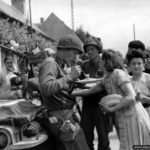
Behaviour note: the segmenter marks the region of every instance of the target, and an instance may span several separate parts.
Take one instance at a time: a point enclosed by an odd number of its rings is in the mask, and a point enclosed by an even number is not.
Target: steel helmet
[[[58,51],[60,49],[69,49],[67,50],[71,49],[74,49],[79,51],[79,53],[83,53],[83,44],[79,38],[77,36],[69,34],[70,35],[66,35],[66,36],[61,38],[58,43],[57,47]]]
[[[98,48],[98,52],[101,53],[102,51],[102,43],[100,38],[98,38],[90,36],[90,37],[87,38],[84,45],[84,50],[87,54],[87,46],[92,45],[97,47]]]
[[[32,52],[27,53],[26,57],[28,61],[29,64],[35,64],[42,63],[42,62],[46,57],[46,55],[44,51],[42,51],[38,52],[37,54],[35,54]]]

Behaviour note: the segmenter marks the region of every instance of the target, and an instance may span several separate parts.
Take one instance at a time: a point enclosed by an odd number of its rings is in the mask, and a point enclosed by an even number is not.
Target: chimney
[[[25,8],[26,10],[25,5],[25,0],[11,0],[11,4],[16,8],[22,13],[25,15]]]
[[[44,18],[42,16],[40,19],[40,20],[41,25],[44,21]]]

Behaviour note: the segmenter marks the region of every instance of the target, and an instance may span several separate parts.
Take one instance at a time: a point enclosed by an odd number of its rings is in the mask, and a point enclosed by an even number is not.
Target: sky
[[[94,36],[100,37],[102,40],[104,49],[110,48],[119,51],[124,55],[126,54],[127,50],[128,43],[132,40],[134,40],[133,23],[135,27],[135,40],[141,40],[148,48],[150,45],[150,37],[149,39],[150,33],[150,0],[73,0],[74,8],[74,22],[75,30],[81,26],[82,26],[83,30],[88,32]],[[36,23],[40,22],[40,17],[44,17],[45,20],[52,12],[64,22],[68,27],[72,28],[71,13],[71,0],[31,0],[32,18],[33,23]],[[4,0],[9,1],[11,0]],[[28,6],[27,9],[28,12]]]

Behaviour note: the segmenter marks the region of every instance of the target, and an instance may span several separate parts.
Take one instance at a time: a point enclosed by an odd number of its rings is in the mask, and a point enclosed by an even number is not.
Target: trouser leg
[[[87,144],[84,134],[82,129],[80,129],[80,130],[73,141],[65,142],[63,142],[64,145],[66,150],[90,150]]]
[[[46,123],[45,121],[45,123],[50,134],[52,134],[52,135],[54,138],[55,139],[56,150],[89,150],[89,148],[86,141],[84,134],[82,129],[81,128],[75,137],[75,139],[70,141],[65,141],[61,140],[59,136],[60,134],[60,128],[61,124],[59,122],[57,123],[52,124],[47,121]],[[55,150],[55,149],[51,149],[54,150]]]
[[[109,144],[110,144],[108,135],[109,133],[107,129],[107,125],[105,120],[106,120],[105,116],[104,115],[98,106],[94,108],[93,111],[93,116],[95,121],[97,133],[98,135],[98,150],[110,150]]]
[[[81,117],[81,126],[84,132],[87,143],[90,149],[90,150],[94,150],[94,142],[93,144],[94,138],[94,121],[91,114],[91,110],[83,104],[82,112]]]
[[[47,120],[43,120],[42,122],[43,126],[48,132],[49,139],[48,140],[48,146],[53,150],[65,150],[65,147],[64,146],[57,136],[59,133],[59,126],[61,125],[57,124],[49,124],[51,123]]]

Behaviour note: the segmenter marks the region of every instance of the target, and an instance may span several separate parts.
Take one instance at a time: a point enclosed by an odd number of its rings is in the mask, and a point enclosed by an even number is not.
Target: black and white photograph
[[[150,37],[150,0],[0,0],[0,150],[150,150]]]

